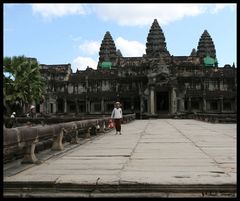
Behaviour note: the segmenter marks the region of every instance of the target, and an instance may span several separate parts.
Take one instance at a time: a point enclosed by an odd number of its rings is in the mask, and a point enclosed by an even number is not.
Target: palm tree
[[[4,87],[3,91],[4,95],[4,103],[6,108],[8,105],[13,106],[19,105],[22,111],[25,111],[25,108],[35,100],[38,104],[42,99],[44,94],[45,88],[45,84],[39,70],[39,65],[36,59],[32,58],[28,58],[24,56],[15,56],[13,57],[4,57]]]

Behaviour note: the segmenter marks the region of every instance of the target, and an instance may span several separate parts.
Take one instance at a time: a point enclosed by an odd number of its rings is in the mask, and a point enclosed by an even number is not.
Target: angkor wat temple
[[[235,65],[227,65],[220,67],[218,65],[214,43],[207,30],[204,30],[199,40],[197,48],[192,50],[189,56],[174,56],[169,53],[163,31],[155,18],[147,37],[146,48],[146,53],[141,57],[123,57],[120,50],[117,50],[113,39],[110,32],[106,32],[101,44],[97,69],[95,70],[89,67],[83,71],[72,72],[70,64],[56,65],[50,65],[40,64],[41,72],[48,82],[47,95],[43,104],[37,106],[37,111],[58,115],[67,114],[79,115],[94,114],[109,115],[113,108],[113,103],[120,100],[124,114],[134,112],[140,116],[157,116],[165,115],[170,116],[181,113],[236,113],[237,109],[237,75]]]

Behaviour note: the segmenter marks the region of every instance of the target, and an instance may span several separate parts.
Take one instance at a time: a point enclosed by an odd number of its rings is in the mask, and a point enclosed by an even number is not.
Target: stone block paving
[[[152,119],[148,120],[136,120],[128,124],[122,124],[122,135],[115,135],[115,130],[99,136],[64,153],[50,159],[39,165],[36,165],[28,169],[11,176],[4,176],[4,181],[12,182],[44,181],[62,184],[66,183],[83,184],[143,184],[236,184],[236,124],[215,124],[192,120],[162,119]]]

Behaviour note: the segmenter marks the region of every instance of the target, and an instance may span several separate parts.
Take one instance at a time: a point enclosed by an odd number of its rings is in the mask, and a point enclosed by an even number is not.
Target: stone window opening
[[[86,112],[86,102],[84,101],[79,101],[79,105],[78,103],[79,108],[79,112],[82,113]]]
[[[218,102],[216,101],[211,101],[210,104],[210,110],[215,111],[219,110],[218,109]]]
[[[192,99],[191,102],[191,106],[192,110],[199,110],[200,108],[199,100],[195,99]]]
[[[106,105],[106,112],[111,112],[113,110],[114,106],[114,105],[109,103],[107,104]]]
[[[93,109],[94,107],[94,112],[101,112],[101,103],[95,103]]]
[[[50,113],[53,113],[53,103],[50,103]]]
[[[232,110],[232,106],[230,101],[227,101],[223,103],[223,110],[230,111]]]
[[[76,107],[75,102],[70,101],[68,102],[69,106],[69,112],[72,113],[76,113]]]
[[[64,100],[62,99],[57,99],[57,109],[58,113],[63,113],[64,111]]]

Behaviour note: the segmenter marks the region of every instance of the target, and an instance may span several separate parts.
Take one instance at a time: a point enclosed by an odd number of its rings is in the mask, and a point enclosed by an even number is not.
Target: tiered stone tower
[[[117,56],[116,47],[111,35],[109,31],[107,31],[102,41],[99,53],[99,59],[98,68],[101,68],[102,63],[104,62],[108,62],[114,64],[116,60]]]
[[[197,52],[197,56],[201,57],[202,58],[208,56],[212,57],[212,58],[216,59],[216,52],[214,44],[212,39],[207,30],[204,30],[203,34],[202,34],[198,43]]]
[[[165,57],[166,56],[170,56],[170,55],[166,47],[165,37],[161,28],[159,25],[157,20],[155,18],[153,23],[151,27],[147,38],[146,49],[146,55],[149,57],[157,57],[161,55]]]

